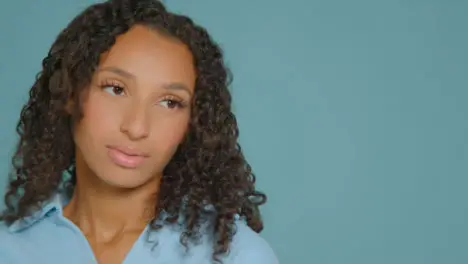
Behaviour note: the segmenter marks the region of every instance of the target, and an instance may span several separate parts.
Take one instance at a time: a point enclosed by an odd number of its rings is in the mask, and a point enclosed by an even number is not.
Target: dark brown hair
[[[187,245],[188,241],[199,237],[205,205],[209,204],[215,207],[213,258],[227,252],[235,230],[235,215],[239,214],[253,230],[260,232],[263,226],[257,207],[265,202],[266,196],[254,189],[255,179],[238,143],[238,127],[231,109],[231,96],[228,90],[230,81],[228,69],[224,64],[222,52],[204,28],[197,25],[188,17],[169,12],[158,0],[116,0],[92,5],[75,18],[58,36],[42,63],[42,70],[38,75],[29,93],[29,100],[23,108],[17,128],[20,139],[12,161],[13,167],[5,200],[7,208],[0,218],[9,223],[27,216],[49,198],[63,182],[63,175],[67,170],[73,176],[67,181],[72,188],[75,182],[74,163],[75,148],[70,128],[71,118],[81,118],[81,96],[88,86],[102,53],[110,49],[118,35],[123,34],[135,25],[143,25],[178,39],[188,46],[194,57],[197,78],[191,119],[188,134],[165,170],[160,189],[156,211],[158,217],[163,210],[172,216],[164,220],[173,224],[180,215],[185,219],[185,229],[181,236],[181,243]],[[64,110],[70,97],[75,103],[75,117]],[[158,227],[153,220],[152,228]]]

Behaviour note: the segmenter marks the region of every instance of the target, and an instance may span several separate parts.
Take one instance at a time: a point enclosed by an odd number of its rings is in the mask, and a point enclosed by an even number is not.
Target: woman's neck
[[[126,190],[108,186],[104,183],[98,182],[96,177],[87,177],[83,175],[77,175],[77,182],[72,196],[69,203],[64,208],[64,215],[78,226],[86,236],[92,237],[97,240],[106,241],[111,240],[123,233],[127,232],[142,231],[154,216],[157,199],[159,180],[157,179],[138,188],[130,190]]]

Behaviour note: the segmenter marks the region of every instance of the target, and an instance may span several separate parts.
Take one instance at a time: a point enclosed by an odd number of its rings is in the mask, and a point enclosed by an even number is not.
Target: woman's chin
[[[110,187],[122,189],[132,189],[137,188],[151,181],[151,176],[147,177],[143,177],[144,174],[138,171],[130,170],[122,170],[114,172],[98,175],[99,180]],[[100,176],[104,174],[106,176]]]

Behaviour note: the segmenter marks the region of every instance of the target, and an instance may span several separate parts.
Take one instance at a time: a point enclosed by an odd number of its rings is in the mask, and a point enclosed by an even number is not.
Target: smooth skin
[[[83,104],[83,117],[72,126],[76,148],[76,171],[77,183],[71,200],[64,208],[64,216],[80,228],[87,239],[99,263],[104,264],[121,263],[150,220],[154,217],[154,209],[157,205],[157,195],[164,168],[171,159],[187,132],[190,116],[190,107],[194,94],[196,75],[192,55],[188,47],[178,40],[143,26],[135,26],[124,34],[118,37],[116,42],[107,53],[102,54],[98,67],[92,79]]]

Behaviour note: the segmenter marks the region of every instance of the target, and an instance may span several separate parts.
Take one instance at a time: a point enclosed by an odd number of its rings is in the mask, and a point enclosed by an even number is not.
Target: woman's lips
[[[145,159],[148,155],[142,152],[137,151],[130,149],[109,146],[108,149],[108,155],[113,162],[114,163],[119,166],[126,168],[136,168],[143,163]]]

